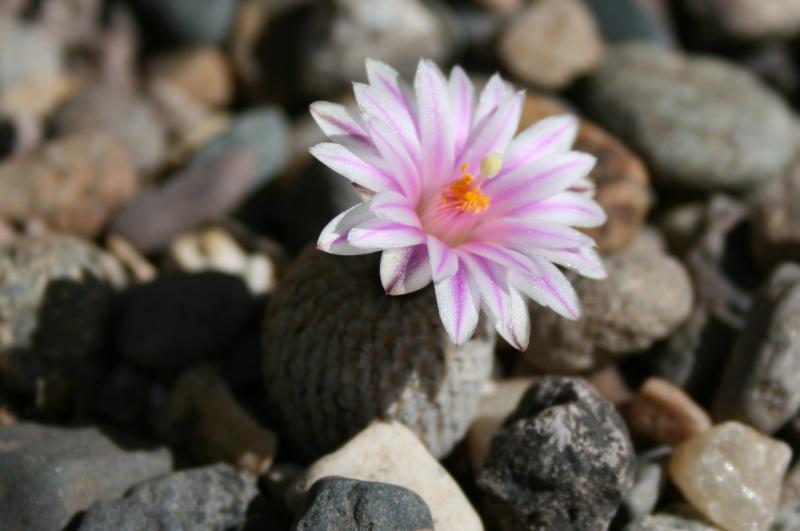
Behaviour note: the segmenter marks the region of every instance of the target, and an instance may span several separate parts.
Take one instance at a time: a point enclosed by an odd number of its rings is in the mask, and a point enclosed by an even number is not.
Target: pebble
[[[657,377],[651,377],[646,380],[634,398],[625,410],[625,417],[627,424],[633,435],[657,444],[676,445],[711,428],[711,420],[706,412],[688,395],[681,389],[668,381]]]
[[[774,37],[791,37],[800,33],[800,3],[796,0],[774,0],[767,2],[760,0],[694,0],[685,3],[688,15],[692,18],[697,32],[710,32],[715,31],[732,38],[749,41],[754,41]]]
[[[388,422],[375,421],[339,449],[321,458],[310,466],[293,488],[295,498],[289,500],[291,505],[296,504],[317,481],[328,476],[340,476],[365,481],[373,481],[398,485],[418,494],[429,508],[433,519],[434,529],[468,531],[483,531],[482,521],[456,482],[429,452],[413,432],[398,422]]]
[[[685,55],[642,43],[630,43],[612,47],[603,66],[591,80],[587,103],[593,115],[601,124],[620,136],[647,160],[656,179],[664,185],[704,190],[744,191],[781,174],[793,157],[796,144],[796,122],[786,104],[748,71],[716,58]]]
[[[123,269],[117,261],[88,242],[66,235],[20,236],[0,249],[0,360],[0,379],[7,388],[30,395],[36,391],[46,403],[58,402],[59,396],[46,397],[51,390],[74,384],[76,373],[105,345],[115,289],[122,287],[126,281]]]
[[[136,0],[144,15],[155,24],[174,40],[182,43],[197,44],[221,44],[229,34],[235,15],[239,0],[171,0],[167,2],[160,0]]]
[[[154,265],[126,240],[119,235],[111,233],[105,238],[105,246],[111,254],[117,258],[125,267],[130,274],[132,278],[138,282],[150,282],[156,278],[158,271]]]
[[[792,531],[800,528],[800,465],[794,464],[787,473],[784,479],[778,513],[769,531]]]
[[[237,401],[222,378],[206,367],[195,367],[183,373],[173,388],[169,401],[168,416],[173,429],[190,445],[196,458],[202,462],[226,462],[257,477],[270,469],[276,454],[278,441],[275,434],[261,426]]]
[[[633,486],[624,494],[621,506],[615,519],[615,524],[622,516],[627,522],[640,520],[651,514],[655,508],[666,486],[667,479],[663,459],[669,452],[669,448],[659,447],[637,457]]]
[[[41,141],[43,134],[42,127],[37,119],[26,114],[4,113],[0,116],[0,161],[7,158],[23,155],[33,150]]]
[[[413,79],[420,56],[443,64],[452,55],[454,44],[454,35],[442,17],[435,11],[419,0],[333,0],[330,8],[317,10],[302,32],[301,41],[307,49],[302,59],[301,86],[309,93],[322,96],[349,85],[352,81],[366,81],[365,60],[370,58],[389,63],[407,79]]]
[[[164,160],[166,148],[166,132],[158,114],[150,103],[138,94],[107,85],[96,84],[88,87],[64,103],[53,115],[53,126],[57,135],[66,135],[80,133],[88,134],[98,132],[109,134],[125,146],[134,159],[137,167],[144,175],[149,174],[158,168]]]
[[[142,448],[135,443],[129,445],[111,439],[96,428],[58,428],[29,423],[19,423],[13,426],[0,428],[0,493],[0,529],[9,530],[44,531],[60,530],[79,512],[86,509],[97,500],[121,495],[132,485],[169,471],[173,465],[168,449],[134,450],[127,448]]]
[[[783,261],[800,261],[800,157],[796,157],[784,175],[760,188],[754,201],[753,216],[753,244],[757,258],[766,267],[771,268]]]
[[[562,89],[577,78],[594,70],[602,64],[605,48],[592,15],[580,0],[538,0],[514,15],[499,40],[498,51],[501,60],[512,73],[526,82],[545,89]]]
[[[625,531],[721,531],[719,528],[709,525],[703,521],[689,516],[667,513],[657,513],[645,517],[631,524],[625,528]]]
[[[481,469],[488,453],[491,440],[501,426],[506,417],[515,409],[520,399],[535,380],[529,377],[522,377],[502,381],[492,384],[491,392],[485,395],[481,400],[478,411],[467,435],[467,445],[472,472],[477,474]]]
[[[655,8],[653,2],[646,0],[583,0],[594,16],[606,42],[613,43],[632,41],[646,41],[665,48],[672,48],[675,44],[675,39],[668,21],[664,13]]]
[[[221,354],[234,343],[238,336],[253,319],[258,309],[255,299],[239,278],[219,273],[164,273],[152,282],[135,286],[127,292],[121,302],[115,336],[118,354],[134,366],[149,370],[176,370],[195,362]]]
[[[125,497],[142,505],[161,508],[169,512],[184,531],[225,531],[244,522],[250,505],[259,495],[253,478],[225,464],[218,464],[205,467],[184,470],[147,481],[136,486]]]
[[[603,226],[586,231],[594,238],[601,253],[615,253],[627,247],[641,229],[650,208],[651,201],[650,179],[646,167],[638,157],[618,139],[589,120],[581,119],[581,124],[575,143],[575,149],[592,154],[598,160],[589,176],[596,186],[595,198],[607,214],[608,220]],[[519,129],[523,130],[545,117],[574,112],[563,103],[550,97],[529,92],[526,97]]]
[[[315,531],[323,529],[345,529],[379,531],[411,530],[434,529],[433,520],[429,509],[423,500],[414,492],[400,486],[377,482],[361,481],[340,477],[326,477],[317,481],[308,492],[305,503],[292,529],[296,531]]]
[[[179,50],[157,57],[150,66],[151,78],[158,82],[169,82],[184,91],[202,104],[214,107],[227,105],[233,96],[234,84],[231,67],[226,56],[219,49],[212,47],[196,47]]]
[[[616,364],[608,364],[586,375],[585,378],[600,394],[604,398],[612,404],[619,408],[623,408],[633,397],[633,393],[627,385],[622,374]]]
[[[563,529],[606,529],[634,479],[635,454],[623,421],[613,407],[582,379],[545,376],[535,382],[522,398],[517,408],[505,422],[492,441],[489,454],[476,482],[486,496],[491,511],[501,530]]]
[[[675,450],[669,464],[670,477],[690,503],[711,521],[728,531],[767,531],[777,511],[782,481],[791,457],[791,451],[785,443],[765,436],[748,427],[737,422],[732,421],[720,424],[678,446]]]
[[[110,500],[102,500],[94,503],[85,513],[76,531],[185,531],[176,518],[163,508],[146,504],[130,499],[121,498]]]
[[[102,230],[111,215],[125,202],[132,198],[137,188],[136,175],[132,159],[125,148],[112,138],[98,133],[72,135],[54,140],[23,157],[10,160],[0,164],[0,216],[22,222],[34,218],[40,218],[55,229],[92,237]]]
[[[495,339],[486,322],[480,325],[475,336],[458,348],[444,334],[431,287],[408,297],[387,297],[379,279],[378,256],[341,257],[308,248],[289,268],[268,302],[263,329],[263,370],[268,407],[276,413],[293,448],[307,456],[314,457],[333,450],[377,418],[400,420],[415,432],[437,458],[444,456],[463,438],[477,412],[483,386],[491,373]]]
[[[786,263],[775,270],[765,287],[756,298],[732,354],[726,365],[722,379],[715,398],[712,411],[716,419],[736,419],[751,425],[765,433],[773,433],[795,416],[800,408],[800,266],[793,263]]]
[[[544,308],[534,308],[533,313],[530,347],[524,353],[525,362],[535,369],[546,372],[570,372],[591,370],[605,361],[648,348],[658,340],[666,337],[689,316],[692,307],[693,291],[689,276],[680,262],[668,255],[656,244],[649,243],[650,236],[642,234],[622,253],[607,257],[604,261],[609,277],[604,280],[580,278],[573,281],[583,308],[582,318],[577,321],[567,320]]]
[[[135,429],[147,424],[148,420],[146,416],[149,411],[153,383],[150,377],[142,371],[134,369],[124,365],[118,365],[105,375],[95,403],[97,414],[127,429]]]
[[[60,77],[62,72],[62,50],[58,44],[44,28],[31,23],[27,23],[8,17],[0,17],[0,93],[16,86],[30,86],[44,80],[52,80]]]

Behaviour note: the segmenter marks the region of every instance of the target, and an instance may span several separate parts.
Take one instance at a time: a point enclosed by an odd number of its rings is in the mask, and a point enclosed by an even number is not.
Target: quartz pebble
[[[400,423],[375,422],[353,438],[338,450],[321,458],[310,466],[294,488],[296,495],[304,495],[319,479],[329,476],[340,476],[367,481],[375,481],[399,485],[417,493],[427,504],[432,515],[435,529],[467,531],[483,531],[481,520],[458,485],[412,432]],[[299,502],[296,496],[293,502]]]
[[[499,41],[499,56],[513,74],[527,82],[543,88],[552,89],[562,88],[578,77],[597,68],[603,60],[604,46],[592,16],[580,0],[540,0],[530,4],[514,16]]]
[[[727,422],[716,426],[676,447],[669,464],[670,477],[691,504],[714,523],[729,531],[767,531],[778,509],[782,479],[791,457],[791,451],[785,443],[765,436],[748,427],[737,422]]]
[[[36,217],[41,218],[52,228],[87,236],[94,236],[104,227],[108,219],[121,205],[132,197],[137,189],[136,174],[132,159],[125,148],[112,138],[98,133],[73,135],[52,141],[26,156],[0,164],[0,216],[13,220],[21,221]]]
[[[778,268],[771,276],[766,286],[755,300],[733,352],[726,366],[713,406],[713,414],[718,420],[735,419],[749,424],[766,433],[771,433],[777,430],[800,411],[800,266],[793,263],[786,263]]]
[[[492,441],[484,466],[477,479],[478,485],[486,496],[489,508],[500,529],[507,530],[568,529],[607,529],[625,493],[633,484],[635,455],[624,423],[615,409],[582,379],[547,376],[536,381],[528,390],[513,413],[506,420]]]
[[[746,70],[716,58],[688,56],[642,43],[629,43],[612,47],[603,66],[592,79],[587,102],[592,115],[604,126],[621,137],[647,160],[656,180],[665,185],[697,189],[743,191],[779,176],[789,164],[796,148],[796,122],[790,110],[781,99]]]
[[[680,388],[665,380],[658,378],[649,378],[641,387],[632,401],[625,410],[625,418],[632,433],[649,441],[663,444],[676,445],[711,428],[711,420],[706,412]]]

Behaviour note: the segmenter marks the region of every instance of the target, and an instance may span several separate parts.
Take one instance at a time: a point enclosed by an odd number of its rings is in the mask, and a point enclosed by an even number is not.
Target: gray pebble
[[[172,38],[185,43],[221,43],[228,35],[235,16],[239,0],[136,0],[146,15],[150,15],[160,27],[167,31]]]
[[[663,13],[656,10],[653,2],[646,0],[582,0],[593,12],[603,35],[607,42],[614,43],[633,41],[646,41],[667,48],[675,46],[674,37]]]
[[[62,50],[49,33],[41,27],[31,24],[27,24],[9,17],[1,17],[0,22],[0,91],[15,85],[48,78],[54,79],[61,74],[62,67]]]
[[[162,508],[141,503],[135,500],[123,498],[119,499],[98,501],[91,506],[83,517],[77,531],[188,531],[167,511]]]

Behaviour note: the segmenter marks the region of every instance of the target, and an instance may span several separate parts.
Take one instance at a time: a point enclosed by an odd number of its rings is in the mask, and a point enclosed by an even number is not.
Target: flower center
[[[441,194],[441,204],[455,208],[465,213],[469,212],[475,214],[483,212],[489,207],[490,203],[489,197],[483,194],[479,185],[473,184],[475,178],[467,169],[469,164],[465,163],[461,167],[462,177],[448,185]]]

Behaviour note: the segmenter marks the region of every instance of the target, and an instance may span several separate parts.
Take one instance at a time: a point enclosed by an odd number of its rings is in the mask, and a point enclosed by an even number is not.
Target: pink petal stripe
[[[567,226],[536,221],[532,222],[518,218],[500,218],[489,220],[473,230],[473,238],[477,240],[490,241],[497,245],[508,247],[524,252],[531,248],[558,249],[563,249],[594,245],[594,240],[589,236]]]
[[[535,264],[539,270],[539,276],[533,277],[512,273],[511,280],[516,288],[538,303],[569,319],[576,320],[580,318],[580,303],[577,295],[573,287],[563,274],[554,266],[545,260],[535,259]]]
[[[513,90],[509,84],[502,80],[499,74],[495,73],[489,80],[481,93],[476,110],[473,117],[473,127],[481,121],[513,94]]]
[[[459,251],[465,252],[491,261],[505,268],[517,270],[529,274],[535,274],[532,263],[526,255],[509,248],[497,244],[493,242],[481,241],[471,241],[459,246]]]
[[[403,225],[389,220],[374,218],[354,226],[348,234],[348,242],[355,247],[368,248],[375,250],[414,246],[425,242],[425,235],[420,229]]]
[[[321,143],[311,148],[310,153],[321,162],[336,172],[342,175],[354,183],[367,189],[376,192],[386,190],[398,190],[399,186],[389,175],[360,158],[343,146],[335,143]]]
[[[498,178],[538,159],[568,151],[573,144],[577,135],[579,124],[577,118],[571,115],[564,115],[546,118],[533,125],[524,131],[511,142],[504,156],[504,166]]]
[[[395,131],[381,120],[374,118],[370,118],[367,127],[373,142],[391,171],[394,179],[410,202],[416,204],[420,197],[421,185],[419,169],[403,148],[401,139],[397,136]]]
[[[414,292],[427,286],[431,281],[431,273],[426,246],[422,245],[410,247],[384,250],[381,257],[380,268],[380,273],[382,284],[387,293],[393,295],[400,295]]]
[[[456,252],[434,236],[427,235],[427,246],[431,269],[434,282],[440,282],[454,275],[458,269],[459,260]]]
[[[523,92],[518,92],[486,116],[473,130],[468,141],[461,160],[477,167],[483,159],[494,152],[503,153],[517,130],[522,110],[524,96]]]
[[[368,207],[362,203],[351,208],[335,217],[323,230],[320,235],[316,246],[321,250],[332,254],[343,255],[354,255],[367,254],[374,251],[352,246],[347,240],[347,235],[351,228],[367,220],[375,217]]]
[[[465,146],[470,133],[474,106],[474,88],[470,80],[464,70],[459,66],[455,66],[451,71],[449,82],[449,90],[452,108],[454,123],[454,134],[456,155],[456,159],[460,161],[460,156]]]
[[[547,199],[529,204],[508,213],[509,216],[524,218],[531,221],[542,221],[580,227],[596,227],[605,223],[607,219],[605,212],[597,202],[587,196],[571,192],[562,192]]]
[[[421,228],[420,220],[415,210],[404,195],[391,191],[384,191],[377,194],[369,200],[369,207],[376,216],[385,219],[404,225]]]
[[[442,182],[446,182],[453,178],[454,164],[454,127],[447,84],[439,68],[432,61],[421,60],[416,74],[415,83],[419,116],[420,136],[422,159],[422,185],[438,187]]]
[[[470,276],[464,264],[460,262],[458,269],[454,275],[439,282],[435,282],[435,292],[441,320],[446,331],[453,342],[458,345],[465,343],[473,334],[478,323],[479,315],[479,307],[478,300],[470,281]]]
[[[325,134],[336,141],[336,137],[346,136],[357,142],[359,142],[366,146],[373,146],[360,117],[355,111],[340,104],[322,101],[318,101],[311,104],[310,109],[312,117]]]
[[[550,262],[558,264],[573,270],[585,277],[596,279],[602,279],[607,278],[607,272],[601,258],[594,248],[586,247],[573,249],[553,250],[540,249],[536,251],[537,256]]]
[[[405,110],[415,124],[417,120],[414,97],[413,92],[397,71],[387,64],[380,61],[368,58],[366,61],[366,67],[369,83],[374,87],[384,91],[389,94],[395,99],[398,105]]]

